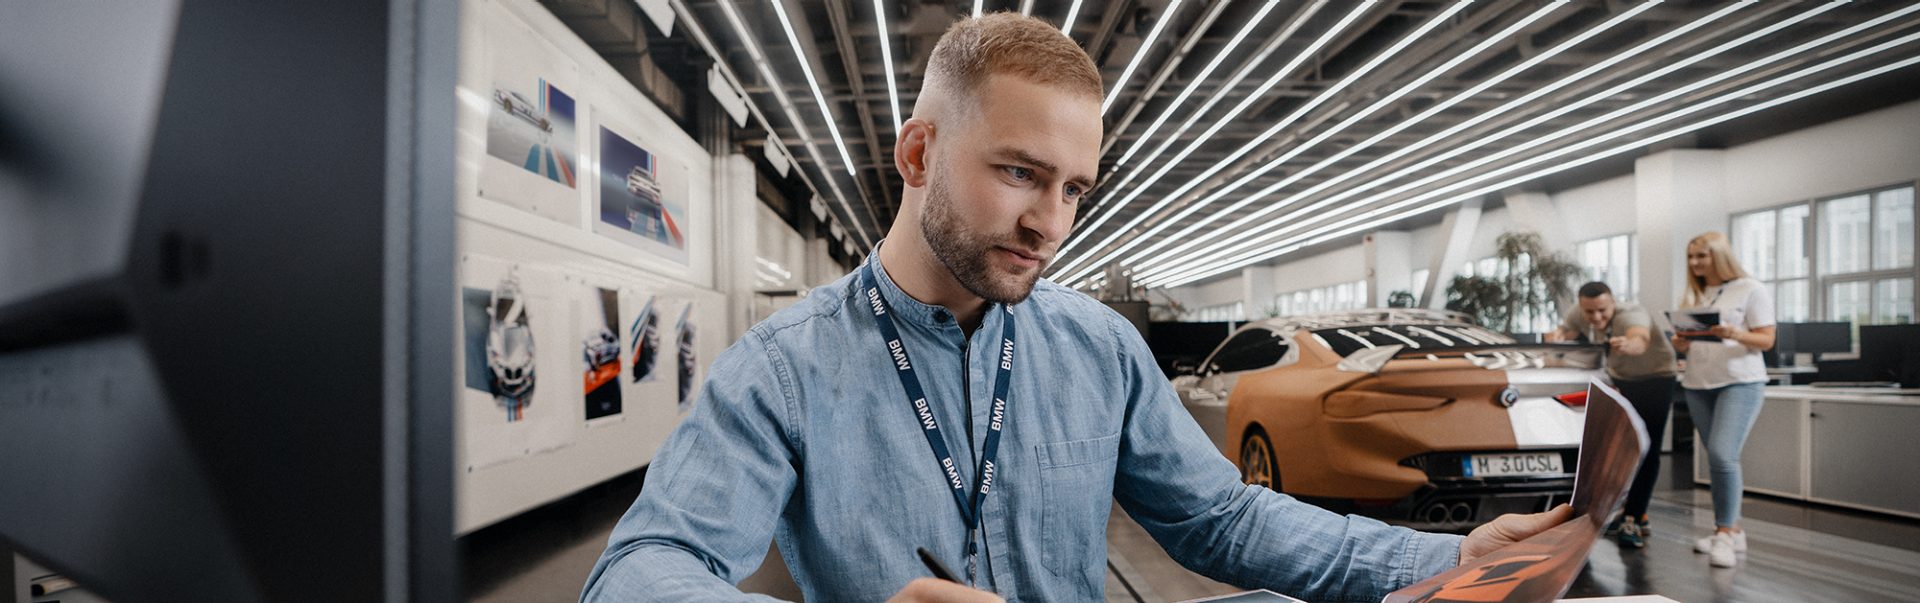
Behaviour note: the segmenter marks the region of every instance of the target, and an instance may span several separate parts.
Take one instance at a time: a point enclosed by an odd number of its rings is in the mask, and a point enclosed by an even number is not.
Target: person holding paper
[[[1579,341],[1608,345],[1607,372],[1614,385],[1642,417],[1649,432],[1656,437],[1663,432],[1672,404],[1672,394],[1677,374],[1675,353],[1668,339],[1652,335],[1658,330],[1653,315],[1638,305],[1616,301],[1610,288],[1605,283],[1595,281],[1581,286],[1578,291],[1578,306],[1569,312],[1561,325],[1544,336],[1548,342]],[[1622,545],[1644,549],[1650,526],[1647,509],[1659,471],[1659,455],[1650,455],[1640,465],[1625,502],[1622,515],[1607,526],[1607,535],[1616,537]]]
[[[1503,516],[1465,536],[1424,533],[1327,511],[1263,487],[1247,485],[1180,403],[1140,335],[1125,319],[1086,295],[1041,278],[1100,169],[1102,76],[1080,46],[1043,21],[1007,12],[958,21],[934,46],[911,119],[903,123],[893,159],[904,186],[900,211],[888,236],[860,268],[762,322],[717,357],[696,404],[657,454],[637,502],[617,524],[582,593],[582,601],[696,601],[745,599],[734,586],[759,566],[772,539],[808,601],[1083,601],[1100,599],[1107,575],[1106,526],[1116,502],[1181,564],[1220,581],[1323,601],[1378,601],[1387,593],[1567,521],[1571,511]],[[920,547],[953,571],[953,582],[929,579]]]
[[[1711,231],[1691,239],[1687,248],[1688,287],[1679,304],[1683,310],[1716,310],[1721,320],[1711,330],[1721,341],[1693,341],[1676,335],[1670,340],[1677,352],[1687,355],[1687,365],[1682,378],[1688,410],[1707,451],[1716,531],[1696,541],[1695,551],[1707,554],[1714,567],[1732,567],[1747,547],[1747,536],[1738,524],[1743,490],[1740,455],[1763,403],[1763,387],[1768,380],[1761,353],[1774,345],[1776,325],[1771,297],[1763,284],[1749,277],[1736,260],[1726,235]]]

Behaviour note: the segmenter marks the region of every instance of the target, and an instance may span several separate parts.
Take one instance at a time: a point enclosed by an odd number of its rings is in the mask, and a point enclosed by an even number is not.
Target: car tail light
[[[1553,399],[1570,408],[1582,408],[1587,404],[1588,396],[1588,392],[1584,390],[1573,392],[1565,393],[1553,396]]]

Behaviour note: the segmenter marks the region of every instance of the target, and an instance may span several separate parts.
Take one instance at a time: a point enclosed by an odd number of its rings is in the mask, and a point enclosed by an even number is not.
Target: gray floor
[[[1706,489],[1664,477],[1651,508],[1654,534],[1647,549],[1624,549],[1609,541],[1598,542],[1569,597],[1659,594],[1687,603],[1714,601],[1823,601],[1920,602],[1920,522],[1752,496],[1745,503],[1751,550],[1741,565],[1730,569],[1709,568],[1704,556],[1691,553],[1691,540],[1711,529],[1711,512]],[[639,490],[642,478],[637,473],[461,539],[468,591],[473,601],[574,601],[612,526]],[[1177,566],[1141,529],[1116,509],[1109,529],[1108,601],[1176,601],[1233,592],[1236,588],[1209,580]],[[742,583],[744,589],[790,599],[799,598],[777,554],[772,554],[759,572]],[[1670,462],[1663,476],[1685,475],[1691,460],[1683,455]]]

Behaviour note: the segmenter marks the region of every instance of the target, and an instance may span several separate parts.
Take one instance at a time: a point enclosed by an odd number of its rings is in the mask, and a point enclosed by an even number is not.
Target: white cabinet
[[[1744,487],[1747,491],[1920,518],[1920,433],[1920,392],[1909,390],[1838,390],[1804,387],[1768,387],[1764,405],[1741,455]],[[1711,483],[1703,438],[1695,436],[1693,478],[1698,485]]]

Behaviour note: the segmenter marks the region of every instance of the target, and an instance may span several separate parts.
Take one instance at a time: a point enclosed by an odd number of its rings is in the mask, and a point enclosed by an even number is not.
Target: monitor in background
[[[1901,324],[1897,325],[1864,325],[1860,327],[1860,363],[1869,380],[1898,382],[1903,387],[1911,388],[1920,387],[1920,324]]]
[[[1850,322],[1802,322],[1798,323],[1781,323],[1777,325],[1775,347],[1768,352],[1769,364],[1775,366],[1794,366],[1796,354],[1805,353],[1814,355],[1817,361],[1819,353],[1848,353],[1853,351],[1852,331],[1853,327]],[[1771,361],[1777,355],[1778,363]]]
[[[0,389],[0,564],[16,549],[112,601],[452,601],[455,596],[451,503],[453,231],[453,116],[457,14],[453,0],[264,3],[158,0],[132,3],[16,2],[0,7]]]

